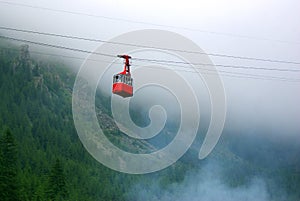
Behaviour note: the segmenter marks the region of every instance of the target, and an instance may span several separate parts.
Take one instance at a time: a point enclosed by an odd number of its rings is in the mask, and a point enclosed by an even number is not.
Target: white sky
[[[69,14],[4,4],[0,2],[0,26],[20,28],[46,32],[57,33],[108,40],[117,35],[134,30],[152,28],[174,31],[194,41],[205,51],[209,53],[215,53],[282,60],[300,61],[300,0],[200,0],[196,1],[188,0],[183,1],[159,0],[144,1],[134,0],[120,1],[98,0],[53,0],[49,1],[43,0],[8,0],[6,1],[56,9],[65,10],[128,20],[139,21],[149,23],[188,28],[220,33],[215,34],[178,28],[162,27],[151,25],[126,22],[122,21]],[[271,119],[270,124],[276,124],[276,121],[286,121],[286,128],[291,127],[300,129],[297,121],[300,119],[300,83],[275,82],[224,78],[224,82],[228,99],[228,106],[232,116],[239,116],[243,114],[242,120],[254,122],[258,121],[254,116],[248,117],[247,112],[254,113],[253,108],[257,110],[262,118]],[[38,36],[33,37],[27,34],[18,34],[19,37],[92,50],[101,44],[79,41],[67,41],[63,39]],[[272,64],[263,62],[254,62],[223,59],[212,57],[214,63],[285,68],[300,68],[299,65]],[[284,74],[276,72],[253,72],[267,75],[282,76],[300,78],[299,74]],[[9,32],[0,30],[0,34],[17,36]],[[228,36],[223,33],[228,33],[236,36]],[[249,36],[249,38],[235,37],[240,36]],[[253,39],[262,38],[267,40]]]
[[[50,8],[86,13],[90,14],[136,21],[202,30],[207,31],[269,39],[267,40],[258,40],[236,37],[231,37],[215,34],[210,34],[203,32],[165,27],[161,27],[100,18],[89,17],[23,7],[4,4],[0,4],[0,21],[2,26],[9,26],[48,32],[64,33],[107,40],[122,33],[137,29],[154,28],[171,30],[183,35],[195,41],[203,49],[207,52],[220,53],[287,60],[298,60],[298,53],[300,50],[300,27],[299,23],[300,15],[300,1],[296,0],[245,0],[241,1],[237,0],[202,0],[194,1],[190,0],[180,1],[159,0],[145,1],[131,0],[127,1],[89,0],[82,1],[66,0],[54,0],[50,1],[42,0],[29,0],[17,1],[8,1]],[[87,44],[93,49],[99,45],[98,44]],[[289,43],[280,43],[273,40],[288,41],[292,41]]]

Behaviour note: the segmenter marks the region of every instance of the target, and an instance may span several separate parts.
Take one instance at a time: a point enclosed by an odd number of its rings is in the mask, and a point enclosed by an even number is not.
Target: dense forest
[[[131,184],[143,178],[138,176],[118,173],[102,165],[92,158],[83,147],[77,135],[73,122],[71,107],[72,89],[75,74],[68,70],[60,62],[38,61],[31,59],[27,44],[20,47],[0,48],[0,87],[1,99],[0,104],[1,148],[1,200],[125,200]],[[108,130],[115,134],[115,128],[106,120]],[[109,114],[102,118],[109,118]]]
[[[77,200],[81,201],[98,200],[156,200],[167,197],[165,191],[169,191],[170,195],[178,190],[175,186],[184,183],[189,172],[200,172],[204,166],[217,160],[221,167],[220,180],[230,189],[235,189],[241,186],[248,187],[253,177],[261,177],[265,182],[267,195],[266,199],[275,200],[300,200],[300,161],[289,163],[300,156],[290,159],[283,155],[277,155],[273,158],[286,165],[278,165],[270,166],[270,163],[262,163],[271,153],[273,148],[258,145],[262,150],[263,156],[259,159],[255,159],[241,151],[245,146],[238,147],[231,144],[240,140],[231,141],[230,135],[224,135],[216,149],[207,159],[199,161],[192,149],[177,162],[170,167],[158,172],[144,175],[133,175],[116,172],[104,166],[91,157],[81,144],[75,129],[72,116],[72,89],[75,77],[75,73],[69,70],[62,62],[34,59],[30,55],[29,46],[23,45],[19,47],[3,43],[0,48],[0,135],[0,200],[6,201],[49,200]],[[120,132],[112,122],[107,104],[108,97],[98,97],[98,108],[103,126],[109,139],[129,149],[137,143],[145,149],[152,149],[146,142],[123,140],[127,137]],[[298,148],[293,147],[293,153],[300,153]],[[199,197],[194,200],[203,200]],[[158,185],[154,191],[154,185]],[[127,145],[122,144],[126,141]]]

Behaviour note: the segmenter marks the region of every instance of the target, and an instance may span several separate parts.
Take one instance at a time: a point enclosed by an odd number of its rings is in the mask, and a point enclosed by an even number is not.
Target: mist
[[[203,1],[192,6],[177,4],[173,5],[163,4],[154,17],[151,6],[145,7],[134,1],[135,6],[125,5],[121,2],[97,2],[92,0],[87,2],[55,1],[48,2],[24,1],[24,5],[33,5],[28,7],[19,5],[1,4],[0,11],[0,22],[2,26],[45,32],[108,40],[123,33],[141,29],[160,29],[174,31],[192,40],[200,46],[205,52],[220,53],[231,55],[255,57],[269,59],[299,61],[300,46],[299,41],[299,22],[298,1],[292,0],[282,3],[278,1],[250,2],[241,4],[233,0],[221,4],[214,1],[209,2]],[[223,82],[226,96],[227,110],[223,135],[232,135],[238,137],[251,135],[254,139],[258,137],[265,136],[268,141],[286,145],[299,141],[300,125],[298,121],[300,117],[300,86],[299,82],[263,79],[254,79],[241,76],[233,77],[225,73],[220,72],[220,76]],[[93,51],[103,44],[100,43],[23,33],[4,30],[0,30],[1,35],[76,48]],[[35,51],[46,54],[56,54],[56,56],[44,55],[45,59],[62,61],[76,73],[84,63],[88,54],[45,47],[29,44],[32,57],[41,57]],[[204,82],[200,82],[194,78],[194,74],[179,72],[192,82],[192,87],[196,92],[201,115],[199,134],[203,136],[210,122],[211,112],[210,98]],[[250,61],[209,56],[214,64],[240,65],[260,67],[290,69],[298,69],[299,65],[256,61]],[[122,70],[123,66],[119,60],[99,82],[101,90],[105,96],[110,96],[112,75]],[[300,73],[265,71],[253,70],[244,72],[244,70],[232,69],[229,72],[238,73],[247,73],[256,75],[282,77],[298,79]],[[141,98],[133,98],[131,107],[141,108],[142,113],[147,113],[142,104],[151,105],[148,101],[152,93],[150,89],[148,96],[144,92]],[[173,111],[178,111],[178,105],[168,105],[169,121],[178,122],[177,113],[172,114]],[[178,15],[181,6],[195,11],[199,8],[203,12],[183,12],[187,15]],[[67,10],[88,14],[87,15],[73,14],[55,11],[50,9]],[[135,63],[132,65],[134,82],[144,77],[134,77]],[[170,103],[168,99],[159,100],[164,105]],[[197,30],[182,29],[177,27],[192,27]],[[155,26],[155,24],[166,24],[172,27]],[[51,10],[34,8],[34,6],[47,8]],[[138,19],[147,23],[134,23]],[[130,21],[122,21],[116,20],[124,18]],[[151,55],[155,59],[166,59]],[[143,57],[148,58],[148,54],[142,54]],[[221,71],[225,70],[221,67],[217,67]],[[104,69],[108,66],[98,66]],[[24,43],[14,42],[19,45]]]
[[[221,200],[228,201],[241,201],[239,200],[250,201],[254,200],[261,201],[267,201],[271,200],[264,179],[255,177],[251,178],[248,183],[235,187],[230,187],[222,178],[222,174],[223,168],[216,162],[209,162],[201,167],[201,169],[192,171],[185,175],[184,180],[180,183],[173,183],[165,188],[162,188],[160,179],[154,180],[150,185],[138,184],[132,189],[132,197],[129,199],[138,200],[148,200],[177,201],[185,200],[196,201],[217,201]]]
[[[297,9],[299,2],[291,0],[283,4],[278,1],[250,2],[241,4],[235,1],[220,4],[214,1],[210,3],[203,1],[192,6],[176,4],[172,6],[168,4],[162,4],[161,8],[157,10],[158,14],[154,16],[150,4],[147,8],[134,1],[134,6],[126,5],[121,2],[97,2],[92,0],[87,2],[55,1],[48,2],[24,1],[24,4],[62,10],[69,10],[92,15],[107,16],[114,18],[121,18],[137,21],[136,19],[150,23],[143,24],[126,22],[100,17],[93,17],[86,15],[79,15],[7,4],[1,4],[0,11],[0,21],[2,26],[12,27],[37,31],[70,35],[107,40],[123,33],[145,28],[164,29],[179,33],[195,41],[204,51],[263,58],[273,58],[277,60],[286,60],[299,61],[299,53],[300,49],[299,40],[299,13]],[[269,129],[268,135],[285,137],[293,140],[298,137],[300,127],[297,120],[300,116],[299,96],[300,87],[299,82],[289,82],[274,80],[229,77],[220,72],[223,81],[226,94],[228,109],[227,107],[226,127],[234,132],[243,129],[255,129],[259,135]],[[92,51],[103,43],[99,43],[30,34],[1,30],[0,34],[7,36],[70,47],[79,48]],[[55,54],[62,56],[44,56],[51,60],[59,60],[68,64],[76,73],[88,55],[83,53],[79,53],[29,44],[33,56],[40,57],[33,51]],[[238,65],[297,69],[299,65],[251,61],[214,57],[210,57],[215,64]],[[277,76],[298,79],[300,73],[287,73],[253,70],[246,73],[268,76]],[[213,34],[205,32],[200,32],[184,29],[151,25],[151,23],[172,25],[182,27],[192,27],[196,29],[215,31],[222,34]],[[185,16],[178,16],[178,10],[183,7],[194,11],[199,9],[203,12],[185,12]],[[204,87],[198,87],[199,83],[194,80],[193,87],[200,93],[205,92]],[[111,77],[105,81],[107,86],[110,92]],[[206,95],[199,94],[198,100],[210,98]],[[203,111],[210,107],[206,99]],[[221,33],[233,33],[238,36],[230,36]],[[241,73],[241,71],[233,69],[230,72]],[[63,57],[64,56],[80,57],[76,59]],[[208,118],[210,113],[206,111],[204,115]],[[238,37],[245,35],[250,37]],[[143,55],[147,58],[150,55]]]
[[[300,43],[299,8],[299,0],[279,1],[241,1],[230,0],[222,2],[217,1],[181,2],[177,4],[173,2],[142,3],[138,1],[131,1],[132,4],[119,1],[35,1],[23,0],[24,4],[49,8],[49,10],[4,4],[0,4],[0,26],[2,26],[97,39],[108,40],[127,32],[144,29],[161,29],[175,32],[192,40],[206,52],[210,53],[299,62]],[[285,188],[279,183],[280,179],[276,172],[288,167],[291,173],[300,169],[300,123],[300,82],[288,81],[299,79],[299,72],[282,72],[261,70],[228,69],[218,66],[224,87],[227,106],[225,124],[221,139],[208,158],[219,156],[219,160],[206,162],[200,161],[194,162],[200,165],[185,174],[182,182],[175,182],[161,189],[161,177],[156,177],[150,185],[140,183],[135,185],[130,193],[129,200],[230,200],[251,200],[266,201],[273,200],[268,188],[272,184],[276,190],[282,192],[278,200],[285,200]],[[145,126],[149,123],[148,112],[153,105],[159,104],[165,106],[168,116],[167,122],[168,132],[177,129],[180,117],[178,105],[173,96],[165,94],[150,87],[143,92],[142,88],[130,101],[131,117],[141,120],[136,125]],[[197,155],[211,119],[211,107],[209,92],[203,81],[199,82],[192,73],[179,73],[189,80],[199,102],[201,117],[197,138],[187,154],[190,162],[198,160]],[[32,57],[40,58],[42,52],[47,60],[62,62],[76,73],[84,63],[89,54],[46,47],[29,44]],[[101,43],[13,32],[0,29],[0,35],[92,51],[104,44]],[[224,177],[227,170],[222,162],[229,166],[235,157],[248,165],[257,167],[262,173],[248,175],[247,171],[242,173],[248,177],[250,181],[235,187],[230,186]],[[287,69],[299,69],[299,65],[225,58],[209,56],[214,64],[235,65]],[[111,98],[112,75],[121,71],[123,67],[122,60],[110,66],[100,63],[99,68],[108,68],[98,84],[99,94]],[[155,59],[170,59],[164,55],[141,53],[139,57]],[[174,136],[170,135],[164,144],[161,137],[153,140],[158,146],[165,146]],[[134,72],[142,63],[133,63],[131,67],[134,81],[144,78],[135,76]],[[88,15],[68,14],[63,12],[51,11],[51,8],[84,13]],[[270,79],[270,77],[282,77],[287,79]],[[246,74],[232,77],[232,73]],[[260,80],[247,75],[259,76]],[[221,73],[226,70],[231,73]],[[19,45],[24,43],[12,42]],[[190,160],[191,155],[196,158]],[[146,23],[130,22],[139,21]],[[238,166],[233,165],[233,170]],[[158,26],[154,24],[168,25]]]

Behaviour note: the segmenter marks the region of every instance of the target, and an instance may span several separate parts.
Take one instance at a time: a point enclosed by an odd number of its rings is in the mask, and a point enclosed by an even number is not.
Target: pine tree
[[[47,191],[48,196],[51,201],[58,201],[65,200],[67,196],[66,181],[62,166],[60,161],[57,159],[54,165],[51,170],[49,177],[48,186],[49,184]]]
[[[1,148],[0,155],[0,197],[2,201],[17,201],[18,199],[18,186],[17,171],[18,173],[17,164],[17,150],[14,137],[9,129],[5,129],[3,136],[1,137],[0,144]]]

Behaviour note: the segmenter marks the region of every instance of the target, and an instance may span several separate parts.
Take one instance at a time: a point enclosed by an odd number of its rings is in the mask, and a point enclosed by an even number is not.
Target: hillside
[[[48,200],[49,177],[53,166],[58,158],[64,170],[68,195],[65,200],[124,200],[132,184],[150,176],[138,176],[119,173],[109,169],[94,160],[83,147],[77,135],[73,122],[71,106],[72,90],[75,74],[70,71],[61,63],[52,61],[43,61],[32,59],[27,44],[19,47],[9,44],[2,44],[0,51],[0,91],[2,95],[0,103],[0,126],[2,130],[8,127],[15,138],[17,148],[18,190],[20,200]],[[146,142],[133,140],[120,132],[117,128],[104,106],[100,104],[97,112],[100,125],[109,139],[114,143],[129,151],[141,150],[150,151],[156,149]],[[163,172],[155,175],[166,174]]]
[[[190,172],[200,171],[216,161],[221,166],[220,181],[230,189],[234,189],[250,185],[252,177],[262,177],[266,182],[267,193],[271,200],[282,200],[279,195],[284,191],[284,200],[299,200],[300,195],[297,190],[300,185],[300,178],[298,170],[298,163],[288,166],[271,168],[262,164],[263,156],[261,161],[252,160],[232,145],[230,135],[225,135],[209,158],[202,161],[198,160],[196,156],[198,152],[192,149],[172,166],[162,171],[145,175],[132,175],[116,172],[102,165],[90,156],[81,143],[77,135],[73,122],[71,105],[73,83],[76,75],[67,69],[62,62],[32,59],[30,55],[29,46],[23,45],[19,47],[3,43],[0,48],[0,120],[1,138],[5,146],[5,138],[8,127],[13,137],[16,145],[16,192],[19,200],[97,200],[141,200],[140,192],[144,192],[143,196],[149,200],[155,200],[167,192],[171,193],[174,186],[184,184]],[[139,153],[152,151],[157,148],[146,141],[133,139],[120,132],[116,126],[107,107],[108,97],[97,97],[98,104],[97,113],[99,122],[107,137],[114,143],[125,150],[135,152],[138,146]],[[60,174],[62,182],[66,191],[53,198],[50,193],[54,191],[52,184]],[[2,187],[3,200],[11,200]],[[4,170],[6,164],[2,161],[1,166]],[[1,185],[5,184],[4,180],[0,180]],[[282,182],[280,186],[276,184]],[[54,174],[56,169],[58,173]]]
[[[117,197],[121,199],[123,195],[125,186],[118,182],[121,177],[131,177],[128,175],[120,175],[96,162],[84,149],[79,140],[73,124],[71,109],[71,91],[74,78],[74,74],[65,69],[62,65],[54,62],[49,62],[35,61],[31,59],[27,45],[20,47],[20,51],[16,51],[12,49],[0,49],[0,91],[1,95],[0,108],[0,123],[1,131],[5,127],[9,127],[15,138],[17,146],[19,196],[20,200],[47,200],[47,190],[49,172],[57,158],[61,161],[67,181],[68,196],[68,200],[113,200]]]

